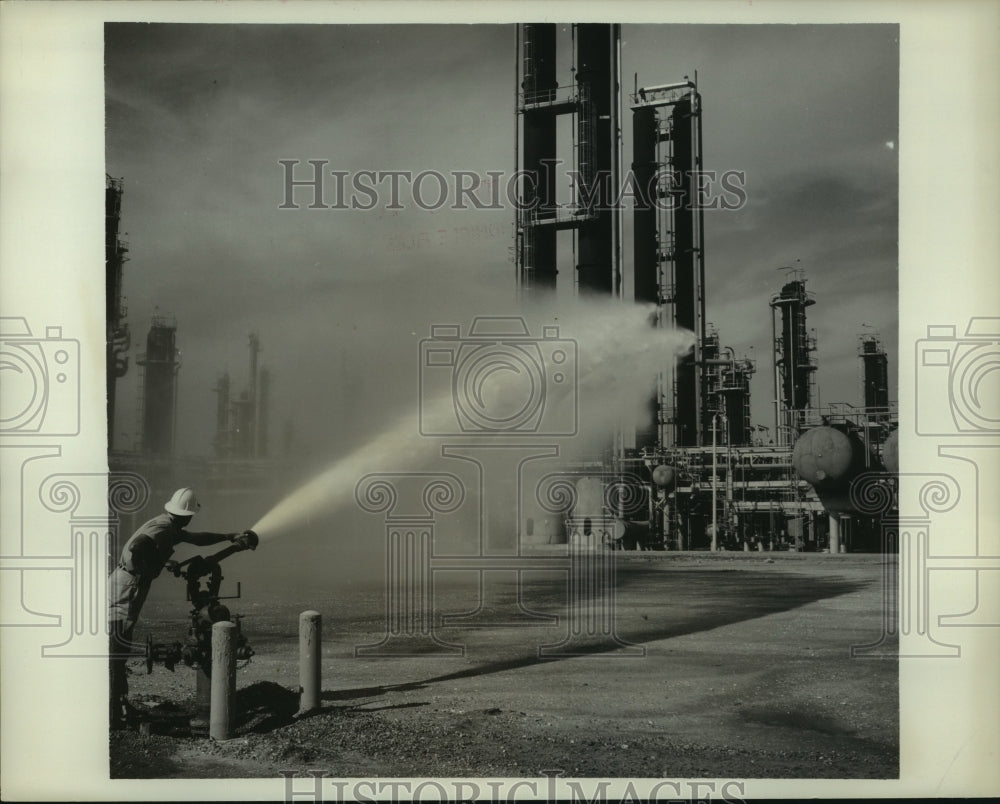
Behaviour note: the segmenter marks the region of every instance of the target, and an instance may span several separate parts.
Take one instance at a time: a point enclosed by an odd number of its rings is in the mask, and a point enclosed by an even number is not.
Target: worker
[[[178,544],[184,542],[199,546],[208,546],[227,541],[239,543],[247,538],[247,532],[225,534],[205,532],[194,533],[184,529],[201,506],[192,488],[180,488],[164,505],[165,512],[144,523],[125,544],[119,561],[108,580],[110,655],[110,713],[112,730],[125,726],[127,715],[134,711],[127,702],[128,687],[126,662],[132,651],[132,634],[153,581],[166,568],[175,563],[169,560]]]

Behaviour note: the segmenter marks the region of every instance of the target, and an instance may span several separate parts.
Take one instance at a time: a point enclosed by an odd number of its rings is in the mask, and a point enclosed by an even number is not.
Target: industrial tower
[[[701,383],[705,412],[702,420],[703,430],[702,436],[704,444],[711,444],[713,420],[718,417],[722,434],[721,443],[730,446],[746,446],[752,444],[752,432],[750,400],[750,382],[755,370],[753,362],[746,358],[737,358],[732,347],[721,347],[718,332],[713,325],[709,325],[707,334],[702,341],[701,358]]]
[[[807,425],[807,412],[813,408],[814,377],[817,366],[814,356],[817,347],[815,335],[806,328],[806,309],[816,303],[813,295],[807,291],[804,272],[800,269],[793,269],[791,278],[770,301],[775,357],[776,444],[783,445],[792,444],[795,434]],[[777,320],[779,313],[781,320],[779,336]]]
[[[887,416],[889,409],[888,360],[886,352],[877,334],[866,333],[862,335],[859,350],[859,355],[862,361],[863,377],[863,404],[870,414],[877,417]]]
[[[633,130],[631,171],[625,176],[621,156],[620,29],[613,25],[524,24],[517,27],[516,165],[519,179],[516,230],[516,275],[520,297],[530,301],[556,291],[624,298],[629,283],[623,275],[621,198],[630,198],[634,203],[632,299],[650,309],[650,326],[689,331],[695,337],[691,352],[680,357],[664,354],[656,391],[648,399],[648,418],[636,428],[633,450],[621,428],[616,449],[580,466],[629,477],[644,515],[626,516],[620,543],[683,549],[802,550],[877,549],[880,524],[853,509],[846,488],[859,472],[878,469],[880,449],[891,451],[890,437],[897,413],[888,398],[887,358],[877,338],[863,338],[864,408],[838,402],[818,409],[815,390],[817,337],[807,326],[807,308],[815,303],[802,270],[790,269],[779,292],[771,296],[775,419],[774,439],[754,435],[769,429],[751,422],[751,382],[756,363],[724,346],[715,327],[707,323],[704,206],[703,105],[697,78],[640,87],[637,75],[630,103]],[[571,38],[572,69],[560,71],[555,57]],[[557,274],[570,261],[557,249],[573,246],[573,282]],[[610,510],[592,501],[583,505],[602,517]],[[557,170],[570,164],[569,193]],[[820,474],[810,475],[812,465],[824,464]],[[571,125],[560,125],[560,114],[569,117]]]
[[[216,433],[213,444],[216,457],[224,459],[253,459],[266,457],[268,450],[268,427],[270,384],[270,372],[260,364],[259,356],[262,349],[259,336],[255,331],[248,336],[249,354],[249,376],[247,389],[241,392],[237,399],[231,398],[231,381],[228,371],[219,376],[214,390],[217,396],[216,411]]]
[[[176,321],[171,317],[155,315],[152,320],[146,343],[146,352],[136,362],[143,370],[140,382],[138,421],[141,437],[141,451],[147,455],[170,456],[174,455],[176,428],[177,402],[177,376],[180,366],[180,355],[176,347]]]
[[[889,396],[889,380],[888,357],[885,349],[878,334],[869,332],[860,336],[859,354],[863,379],[862,399],[863,409],[861,427],[866,445],[871,449],[876,451],[883,460],[885,442],[893,431],[893,427]]]
[[[657,395],[650,402],[649,425],[637,433],[636,446],[640,449],[658,444],[668,446],[697,446],[705,443],[706,428],[710,428],[699,370],[706,333],[705,322],[703,212],[694,201],[695,174],[702,169],[701,98],[695,82],[686,79],[682,82],[637,88],[632,97],[633,129],[633,170],[637,194],[634,216],[634,297],[637,302],[657,305],[655,326],[687,329],[695,334],[695,349],[661,374]]]
[[[123,182],[106,175],[106,244],[106,386],[108,449],[113,450],[116,400],[116,381],[128,372],[128,353],[131,343],[130,331],[125,319],[127,312],[123,294],[123,275],[128,249],[120,231]]]
[[[564,88],[557,85],[557,28],[556,24],[520,24],[517,31],[519,60],[517,106],[518,124],[517,167],[522,180],[518,201],[516,258],[518,287],[523,298],[555,290],[557,273],[557,231],[573,230],[576,280],[575,284],[579,294],[621,295],[621,219],[611,194],[619,185],[620,161],[620,26],[616,24],[573,24],[572,29],[573,82]],[[557,166],[557,120],[560,115],[572,115],[572,157],[565,161],[572,166],[573,201],[568,205],[558,204]]]

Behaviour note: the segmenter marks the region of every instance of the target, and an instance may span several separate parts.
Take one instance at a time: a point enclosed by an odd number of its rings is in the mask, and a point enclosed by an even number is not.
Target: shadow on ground
[[[835,577],[812,577],[772,572],[686,569],[681,575],[638,567],[628,567],[618,573],[615,586],[617,639],[604,636],[577,639],[566,656],[540,656],[540,643],[503,641],[503,648],[484,652],[483,660],[459,670],[409,682],[326,691],[321,698],[330,704],[368,699],[363,704],[325,705],[321,711],[375,711],[370,701],[391,692],[418,691],[439,683],[499,673],[575,656],[598,655],[620,650],[623,644],[641,645],[710,630],[800,607],[813,602],[853,592],[864,584]],[[236,735],[265,734],[298,721],[299,691],[267,680],[236,690]],[[494,612],[501,620],[505,613],[551,614],[564,612],[569,601],[565,578],[549,577],[524,583],[520,589],[512,583],[504,588]],[[151,733],[174,737],[191,736],[190,719],[195,713],[195,704],[152,700],[144,702],[142,715]],[[444,642],[456,644],[482,630],[440,626],[436,632]],[[558,627],[546,629],[548,641],[558,641]],[[421,705],[410,703],[385,708]]]
[[[623,644],[639,645],[706,631],[800,607],[816,601],[854,592],[867,584],[834,577],[806,577],[770,572],[711,570],[685,570],[673,594],[686,605],[671,607],[669,597],[664,601],[663,586],[673,581],[669,573],[639,569],[633,569],[618,575],[616,615],[632,614],[627,625],[618,624],[617,640],[605,636],[573,641],[572,654],[561,656],[541,656],[537,644],[523,644],[518,655],[509,656],[518,647],[505,643],[506,658],[488,660],[455,672],[438,675],[419,681],[324,692],[323,700],[338,701],[376,697],[385,693],[420,690],[437,683],[486,675],[579,656],[607,653],[621,649]],[[548,582],[519,593],[512,583],[504,604],[512,611],[519,607],[529,613],[542,613],[542,608],[529,608],[530,604],[550,609],[564,607],[568,601],[567,592],[556,592],[557,584]],[[441,627],[436,632],[446,643],[461,644],[462,629]],[[661,601],[656,607],[643,603],[646,598]]]

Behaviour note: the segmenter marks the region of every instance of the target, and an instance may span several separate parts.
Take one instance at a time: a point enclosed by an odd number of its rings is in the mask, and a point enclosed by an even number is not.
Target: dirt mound
[[[235,704],[236,722],[236,734],[266,733],[292,723],[299,706],[299,692],[269,681],[260,681],[237,691]]]

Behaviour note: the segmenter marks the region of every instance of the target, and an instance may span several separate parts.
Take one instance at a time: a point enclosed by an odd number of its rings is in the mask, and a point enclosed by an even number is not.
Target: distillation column
[[[657,400],[651,400],[650,407],[659,410],[653,424],[637,434],[637,447],[650,446],[655,432],[663,446],[698,446],[704,442],[702,391],[699,371],[705,332],[703,213],[697,206],[692,190],[696,172],[702,170],[701,137],[701,97],[694,82],[687,81],[638,89],[633,99],[633,167],[638,196],[634,213],[634,290],[636,302],[657,303],[656,325],[689,330],[695,334],[695,349],[664,369]],[[670,318],[666,319],[665,308],[671,306]]]
[[[615,269],[614,248],[615,226],[610,195],[614,154],[617,147],[617,132],[612,132],[613,113],[617,108],[617,77],[613,75],[616,49],[616,26],[604,24],[578,24],[576,28],[576,78],[581,98],[577,115],[577,167],[582,185],[592,191],[595,181],[599,190],[591,195],[591,203],[585,204],[578,194],[577,206],[582,218],[577,231],[578,243],[577,256],[578,286],[581,294],[618,295],[618,278]]]
[[[217,396],[216,419],[216,433],[213,445],[216,457],[225,458],[230,456],[232,449],[232,441],[230,429],[230,374],[225,372],[218,377],[215,390]]]
[[[520,239],[518,244],[519,286],[524,293],[554,291],[556,284],[556,231],[554,227],[537,225],[538,217],[551,213],[556,197],[554,161],[556,157],[556,122],[557,110],[553,103],[556,91],[556,24],[521,25],[521,94],[518,106],[522,119],[522,155],[519,168],[533,179],[524,183],[518,213],[518,228]]]
[[[124,264],[127,260],[127,247],[120,235],[121,205],[123,190],[123,181],[106,176],[106,384],[108,450],[113,449],[114,435],[117,379],[126,375],[128,368],[127,352],[131,344],[130,329],[125,321],[126,311],[123,293],[123,280]]]
[[[888,360],[886,352],[876,335],[866,335],[862,337],[860,356],[863,362],[864,386],[864,406],[870,415],[883,415],[888,414],[889,402],[888,379]]]
[[[176,342],[176,322],[158,316],[153,318],[147,338],[146,353],[137,363],[144,368],[143,387],[142,445],[144,453],[154,455],[173,455],[174,449],[176,414],[176,377],[180,365]]]
[[[575,45],[575,83],[560,90],[556,77],[556,26],[552,24],[523,24],[517,29],[520,43],[520,75],[517,110],[521,123],[518,139],[518,167],[521,177],[517,230],[518,287],[523,298],[556,290],[558,230],[573,230],[576,258],[576,288],[581,295],[620,295],[619,215],[611,202],[612,189],[618,185],[619,100],[618,55],[620,25],[582,24],[572,26]],[[573,159],[560,162],[573,164],[575,198],[564,208],[558,202],[557,171],[557,117],[564,114],[573,116]]]
[[[662,256],[658,241],[657,210],[646,191],[654,182],[657,169],[657,114],[654,106],[633,106],[633,152],[632,173],[639,191],[633,214],[634,299],[637,304],[657,305],[651,322],[654,327],[668,326],[670,322],[664,320],[664,304],[672,302],[672,295],[669,286],[672,281],[672,273]],[[665,404],[672,409],[673,372],[672,367],[658,379],[658,387],[648,400],[646,419],[636,426],[635,446],[639,450],[672,443],[672,433],[669,439],[661,431],[661,407],[664,395],[670,401]],[[669,278],[664,280],[663,271],[668,271]]]
[[[791,434],[805,426],[805,412],[812,407],[812,391],[815,371],[817,367],[813,355],[816,349],[815,339],[809,335],[806,322],[806,309],[815,303],[815,299],[805,290],[806,281],[802,272],[796,272],[795,278],[785,284],[779,294],[773,297],[770,303],[772,310],[772,322],[776,330],[775,318],[780,310],[781,320],[781,335],[775,338],[776,443],[789,444],[794,440]]]

